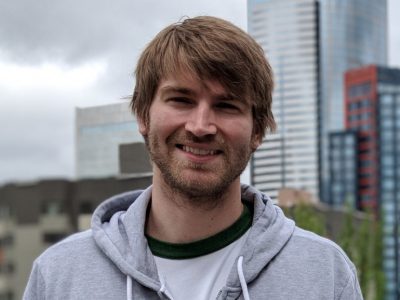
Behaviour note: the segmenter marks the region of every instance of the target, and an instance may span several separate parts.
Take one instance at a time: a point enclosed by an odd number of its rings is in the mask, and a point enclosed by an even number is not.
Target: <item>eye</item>
[[[238,106],[234,104],[233,104],[230,102],[220,102],[215,106],[218,108],[223,110],[232,111],[238,111],[240,110]]]
[[[179,104],[189,104],[191,103],[190,99],[183,97],[175,97],[171,98],[167,101]]]

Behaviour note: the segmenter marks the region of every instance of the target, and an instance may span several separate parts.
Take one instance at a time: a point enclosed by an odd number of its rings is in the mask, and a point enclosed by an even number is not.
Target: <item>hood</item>
[[[92,218],[91,226],[95,242],[101,250],[118,268],[124,274],[132,278],[141,284],[156,291],[160,290],[161,286],[158,276],[157,270],[153,256],[147,245],[147,241],[144,235],[147,205],[151,196],[151,186],[148,189],[129,192],[112,197],[101,204],[95,211]]]
[[[153,256],[148,246],[144,233],[147,206],[151,195],[151,187],[145,190],[125,193],[111,198],[102,203],[95,211],[92,218],[92,230],[95,241],[104,254],[120,269],[122,273],[132,278],[141,284],[157,291],[161,289],[161,284],[159,280],[157,270]],[[286,218],[280,208],[274,205],[268,197],[255,189],[246,185],[242,185],[242,200],[254,203],[254,219],[246,243],[241,252],[244,278],[247,284],[251,283],[265,267],[284,247],[292,235],[295,227],[294,222]],[[227,280],[227,287],[230,292],[241,292],[241,287],[239,276],[234,265]]]
[[[292,236],[295,229],[295,222],[285,217],[282,211],[278,206],[274,205],[269,197],[252,187],[246,185],[242,185],[242,200],[254,203],[254,212],[253,223],[251,228],[245,245],[241,251],[239,257],[243,257],[243,274],[246,284],[250,284],[268,264],[285,246]],[[240,292],[241,288],[238,271],[232,269],[227,281],[227,291],[232,292]]]

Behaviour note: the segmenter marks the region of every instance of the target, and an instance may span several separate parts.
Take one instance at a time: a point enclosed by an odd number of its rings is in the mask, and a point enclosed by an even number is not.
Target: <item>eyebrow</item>
[[[161,88],[160,87],[160,92],[164,93],[169,92],[174,92],[186,95],[194,95],[195,93],[194,91],[188,88],[182,87],[172,86],[168,85]]]
[[[164,93],[173,92],[174,92],[190,96],[192,96],[196,94],[194,91],[189,88],[176,86],[175,86],[168,85],[161,88],[160,87],[160,92]],[[222,94],[216,94],[215,97],[217,100],[224,101],[233,101],[237,100],[235,96],[233,94],[229,93],[226,93]]]

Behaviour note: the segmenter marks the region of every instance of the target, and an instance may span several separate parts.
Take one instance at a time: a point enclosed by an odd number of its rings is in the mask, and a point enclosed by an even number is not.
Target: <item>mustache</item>
[[[199,144],[203,143],[210,144],[217,147],[217,148],[221,148],[225,147],[225,143],[223,139],[218,135],[210,134],[211,135],[197,136],[195,135],[190,132],[185,131],[185,132],[176,133],[169,138],[171,138],[170,142],[176,144],[196,143]]]

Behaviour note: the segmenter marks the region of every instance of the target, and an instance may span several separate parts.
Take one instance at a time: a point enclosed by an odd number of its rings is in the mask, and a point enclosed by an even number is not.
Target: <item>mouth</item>
[[[204,156],[217,155],[222,153],[222,151],[221,150],[205,149],[198,148],[186,146],[187,145],[178,144],[175,146],[185,152],[200,156]]]

